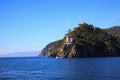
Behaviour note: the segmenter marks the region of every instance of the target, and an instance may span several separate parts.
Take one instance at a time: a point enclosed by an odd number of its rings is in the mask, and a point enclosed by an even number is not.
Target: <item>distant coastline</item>
[[[0,57],[37,57],[39,53],[39,51],[35,51],[33,52],[18,52],[10,53],[2,55],[0,55]]]

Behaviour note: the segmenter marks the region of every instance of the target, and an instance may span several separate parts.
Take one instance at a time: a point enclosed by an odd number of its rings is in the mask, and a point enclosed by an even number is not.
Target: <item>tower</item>
[[[65,44],[69,45],[67,44],[74,44],[72,42],[73,40],[71,36],[68,34],[72,31],[71,30],[70,28],[67,35],[66,33],[65,42]]]

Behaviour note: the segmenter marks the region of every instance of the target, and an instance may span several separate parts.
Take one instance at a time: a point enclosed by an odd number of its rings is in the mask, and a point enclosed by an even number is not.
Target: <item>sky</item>
[[[39,51],[43,48],[49,43],[63,38],[66,33],[68,29],[68,28],[73,29],[79,24],[86,22],[86,23],[91,24],[97,27],[104,28],[108,28],[114,26],[119,26],[120,24],[120,0],[0,0],[0,55],[2,55],[15,52],[26,52]]]

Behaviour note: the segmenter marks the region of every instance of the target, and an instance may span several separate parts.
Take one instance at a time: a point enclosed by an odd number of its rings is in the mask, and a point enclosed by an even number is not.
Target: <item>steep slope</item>
[[[50,43],[43,48],[40,53],[39,56],[47,56],[48,54],[49,49],[56,43],[61,40],[57,40],[59,41],[55,41]]]
[[[44,47],[41,51],[41,52],[39,56],[47,56],[47,54],[49,50],[53,45],[55,42],[52,42],[50,43]]]

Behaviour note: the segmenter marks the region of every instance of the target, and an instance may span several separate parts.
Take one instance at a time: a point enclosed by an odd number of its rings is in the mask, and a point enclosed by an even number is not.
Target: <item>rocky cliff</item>
[[[73,44],[65,44],[66,37],[65,36],[62,40],[58,41],[57,41],[51,45],[52,44],[47,45],[47,47],[46,47],[41,51],[41,55],[45,55],[49,57],[54,57],[65,58],[82,57],[96,57],[113,56],[120,56],[120,37],[108,34],[108,33],[101,29],[89,24],[83,23],[84,24],[79,24],[79,26],[77,27],[72,31],[68,33],[73,39]]]
[[[42,49],[40,54],[38,55],[41,56],[47,56],[49,50],[57,41],[53,42],[52,42],[47,45]]]

